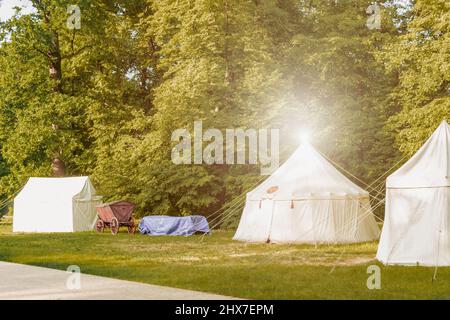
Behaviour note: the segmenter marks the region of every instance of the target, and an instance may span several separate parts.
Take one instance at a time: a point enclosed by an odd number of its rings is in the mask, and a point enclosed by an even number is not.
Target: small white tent
[[[444,120],[434,133],[411,159],[395,172],[387,178],[386,187],[386,207],[385,220],[376,258],[385,264],[418,265],[431,266],[450,266],[450,126]]]
[[[96,213],[95,206],[100,203],[101,197],[97,196],[94,188],[88,177],[73,177],[69,178],[30,178],[27,183],[14,200],[13,227],[13,232],[68,232],[92,230],[96,219]]]
[[[321,243],[343,243],[369,241],[377,239],[379,235],[379,229],[372,213],[368,193],[353,183],[338,171],[309,144],[302,144],[286,162],[281,166],[267,179],[263,183],[247,194],[245,207],[237,230],[233,239],[254,242]]]

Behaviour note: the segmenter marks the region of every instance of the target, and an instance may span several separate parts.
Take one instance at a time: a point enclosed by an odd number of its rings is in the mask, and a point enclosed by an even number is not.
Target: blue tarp
[[[197,232],[206,233],[211,233],[207,220],[204,216],[197,215],[193,216],[180,217],[166,216],[147,216],[142,219],[139,225],[139,229],[142,234],[155,235],[169,235],[190,236]]]

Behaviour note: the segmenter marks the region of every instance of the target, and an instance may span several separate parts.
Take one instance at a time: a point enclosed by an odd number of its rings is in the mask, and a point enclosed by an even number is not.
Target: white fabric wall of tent
[[[96,213],[95,206],[101,203],[101,197],[96,195],[95,189],[88,177],[72,177],[70,178],[30,178],[25,186],[19,193],[14,200],[13,227],[13,232],[71,232],[92,230],[96,220]]]
[[[380,231],[372,213],[368,192],[357,186],[338,171],[310,145],[306,143],[301,145],[288,160],[260,185],[247,194],[245,207],[237,230],[233,239],[252,242],[299,243],[345,243],[369,241],[378,239]]]
[[[385,264],[436,266],[450,266],[450,127],[447,122],[443,121],[433,134],[411,159],[386,179],[386,203],[385,220],[376,258]]]

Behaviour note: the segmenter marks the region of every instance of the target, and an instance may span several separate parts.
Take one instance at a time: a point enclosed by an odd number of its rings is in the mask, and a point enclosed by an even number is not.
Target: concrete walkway
[[[92,300],[101,299],[124,300],[128,299],[151,300],[176,300],[180,299],[207,300],[232,299],[234,298],[224,296],[188,290],[178,289],[174,288],[113,279],[104,277],[82,274],[78,274],[80,281],[69,272],[52,269],[4,262],[0,262],[0,299],[43,299],[47,300],[64,299],[87,299]],[[76,287],[80,282],[80,289],[68,289],[67,282],[70,288]]]

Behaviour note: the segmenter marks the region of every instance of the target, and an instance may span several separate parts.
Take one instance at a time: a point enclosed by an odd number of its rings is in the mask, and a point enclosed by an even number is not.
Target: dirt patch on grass
[[[356,257],[350,258],[345,261],[345,265],[349,266],[352,265],[362,265],[377,261],[373,258],[375,257],[368,257],[358,256],[360,257]]]
[[[253,264],[253,263],[264,264],[298,265],[309,266],[350,266],[363,265],[374,261],[373,255],[359,254],[342,252],[326,252],[318,250],[301,250],[289,249],[287,250],[280,250],[276,252],[263,252],[259,251],[235,252],[225,255],[224,258],[228,258],[229,262],[237,262]]]
[[[363,265],[374,261],[374,257],[367,256],[349,257],[347,256],[341,257],[334,255],[331,256],[313,257],[309,256],[301,257],[297,257],[294,259],[292,259],[296,261],[277,261],[277,263],[287,264],[292,264],[293,262],[300,265],[321,266],[350,266]]]

